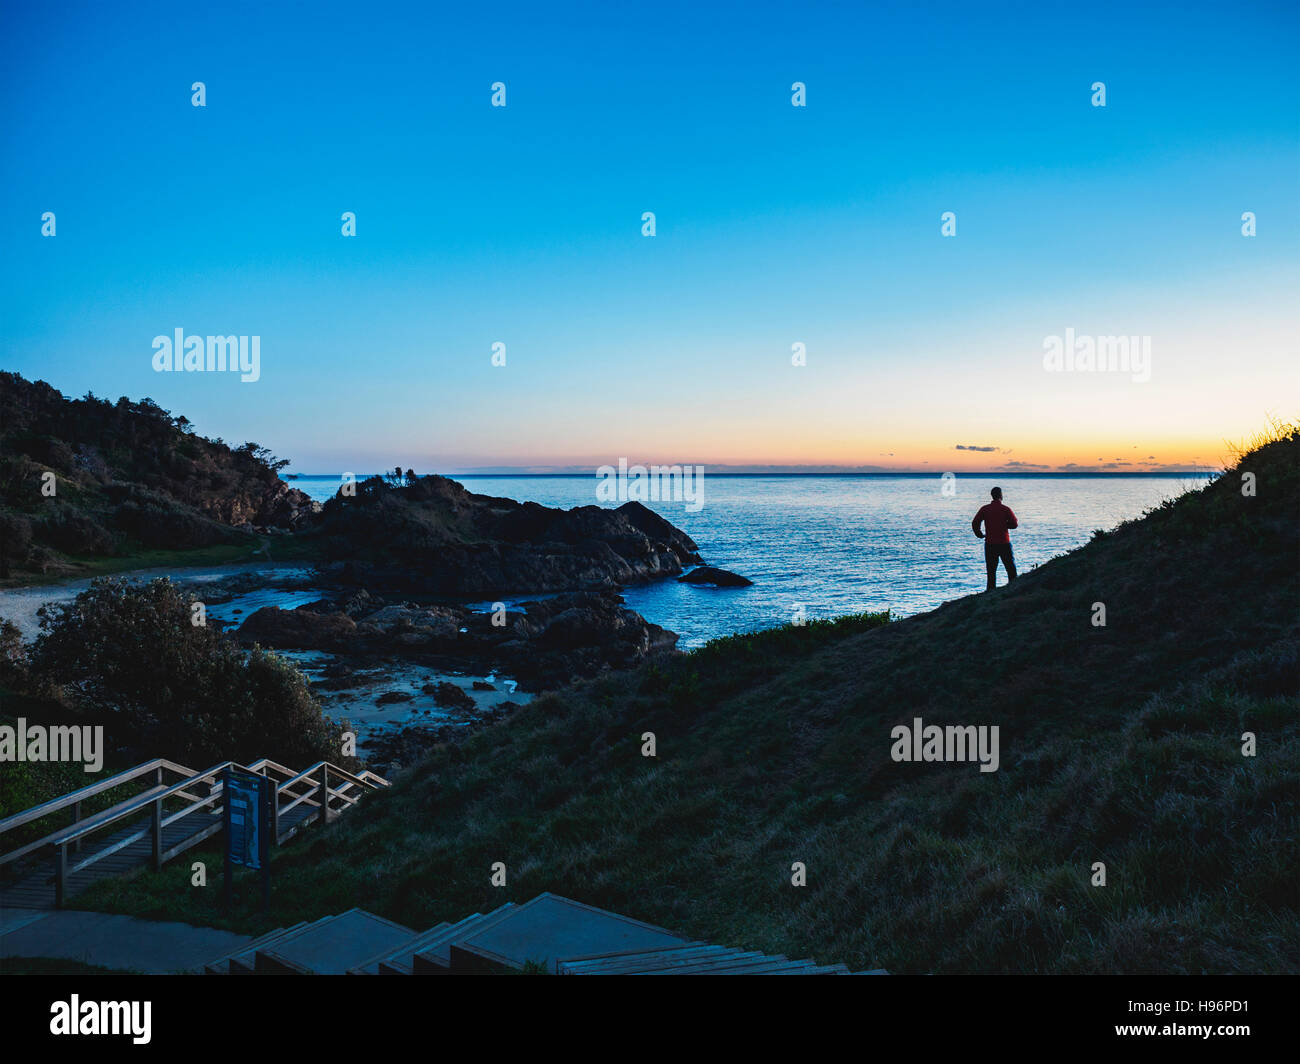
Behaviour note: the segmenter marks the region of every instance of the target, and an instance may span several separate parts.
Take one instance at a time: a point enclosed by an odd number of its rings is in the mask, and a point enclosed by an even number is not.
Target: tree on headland
[[[269,449],[251,441],[247,441],[233,452],[237,455],[241,455],[251,459],[253,464],[264,467],[276,473],[290,464],[290,460],[277,458]]]

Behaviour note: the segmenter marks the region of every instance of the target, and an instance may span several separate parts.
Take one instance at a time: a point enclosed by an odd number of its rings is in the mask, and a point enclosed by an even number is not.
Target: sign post
[[[236,866],[261,870],[263,911],[268,911],[270,890],[269,863],[271,781],[268,777],[228,766],[223,772],[223,813],[226,843],[224,890],[224,901],[227,912],[233,905],[233,873]]]

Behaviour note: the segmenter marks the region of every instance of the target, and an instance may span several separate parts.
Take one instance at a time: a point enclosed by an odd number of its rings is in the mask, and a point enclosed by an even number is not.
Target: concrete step
[[[809,968],[802,968],[794,972],[763,972],[765,977],[768,973],[772,976],[852,976],[852,972],[843,964],[819,964]]]
[[[284,936],[256,951],[256,973],[339,975],[385,949],[393,949],[416,936],[414,930],[355,907],[293,936]]]
[[[254,951],[260,945],[275,939],[291,930],[304,926],[305,921],[287,928],[279,928],[258,937],[236,950],[225,954],[204,964],[204,973],[211,975],[222,975],[229,974],[229,963],[236,956],[249,951]]]
[[[333,916],[326,916],[314,921],[305,921],[294,925],[279,935],[261,940],[229,958],[229,974],[236,975],[253,974],[256,970],[256,959],[258,950],[263,946],[291,938],[315,926],[331,920]]]
[[[485,918],[483,913],[475,913],[452,924],[444,924],[422,936],[423,940],[407,955],[404,950],[401,956],[394,956],[379,962],[377,974],[384,975],[413,975],[422,964],[417,959],[418,954],[426,950],[436,950],[445,943],[448,937]],[[439,966],[436,972],[426,972],[421,969],[421,974],[440,974],[446,970]]]
[[[689,942],[684,946],[645,951],[639,950],[618,952],[587,957],[569,958],[558,963],[557,973],[564,975],[625,974],[638,971],[644,971],[697,961],[704,958],[734,954],[738,951],[724,947],[698,942]]]
[[[508,902],[486,914],[475,913],[454,923],[445,922],[420,933],[360,909],[272,931],[204,965],[209,974],[287,973],[306,974],[443,974],[522,969],[530,961],[544,963],[550,970],[567,975],[808,975],[889,974],[884,968],[852,974],[844,964],[820,965],[810,959],[797,960],[680,938],[663,929],[552,894],[543,894],[522,905]]]
[[[791,974],[811,969],[816,966],[812,960],[799,960],[793,961],[783,958],[772,958],[768,957],[753,963],[738,963],[734,965],[721,965],[711,969],[695,969],[682,974],[695,975],[746,975]]]
[[[669,961],[647,960],[603,971],[598,974],[623,974],[630,975],[653,974],[685,974],[698,967],[732,963],[751,962],[764,959],[764,955],[758,952],[749,952],[716,946],[704,948]]]
[[[406,964],[385,962],[380,965],[380,974],[446,974],[449,970],[447,959],[450,941],[457,935],[467,933],[472,928],[505,908],[513,907],[514,903],[507,904],[487,914],[475,913],[445,928],[439,933],[433,935],[408,957]],[[431,959],[435,955],[442,959],[443,963],[436,963]]]
[[[632,975],[647,974],[670,975],[709,974],[850,974],[845,965],[818,966],[811,960],[789,961],[783,956],[696,943],[684,948],[619,953],[589,958],[575,958],[561,962],[558,973],[569,975]]]
[[[418,934],[400,945],[397,949],[386,949],[350,969],[348,974],[357,975],[397,974],[392,968],[396,965],[405,969],[404,974],[409,974],[411,957],[419,950],[424,948],[445,930],[453,926],[447,922],[442,922],[429,930]],[[388,965],[388,970],[380,972],[383,965]]]
[[[794,965],[811,967],[811,962],[792,962],[782,956],[775,956],[748,952],[735,955],[703,960],[696,964],[646,972],[647,975],[748,974],[761,972]]]
[[[502,918],[481,925],[450,943],[449,965],[453,971],[522,970],[529,962],[542,963],[551,971],[557,971],[560,962],[572,958],[626,951],[686,946],[689,941],[662,928],[546,892],[512,910]]]
[[[477,914],[448,929],[436,942],[426,946],[412,955],[411,973],[419,975],[446,974],[454,968],[452,955],[457,943],[467,936],[479,933],[496,925],[521,907],[512,902],[508,902],[484,915]]]

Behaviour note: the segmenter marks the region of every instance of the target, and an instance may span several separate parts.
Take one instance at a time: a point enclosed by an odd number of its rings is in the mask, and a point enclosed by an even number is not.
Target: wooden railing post
[[[81,820],[82,804],[79,800],[73,807],[73,814],[72,823],[74,827]],[[82,845],[82,840],[79,836],[74,843],[74,852],[80,852]]]
[[[279,789],[273,778],[269,784],[271,802],[270,813],[271,833],[269,841],[271,845],[278,846],[280,834],[279,823]]]
[[[163,834],[162,824],[163,816],[163,799],[157,798],[152,806],[152,857],[154,870],[160,870],[162,866]]]
[[[319,795],[321,814],[321,827],[328,825],[329,805],[328,766],[322,763],[321,770],[321,779]]]
[[[56,848],[55,895],[55,906],[57,910],[63,908],[65,897],[67,873],[67,844],[59,844]]]
[[[162,851],[163,835],[162,831],[163,803],[161,797],[153,803],[152,818],[152,858],[154,870],[160,870],[162,866]],[[157,786],[162,786],[164,775],[162,766],[158,766],[155,773],[155,781]]]

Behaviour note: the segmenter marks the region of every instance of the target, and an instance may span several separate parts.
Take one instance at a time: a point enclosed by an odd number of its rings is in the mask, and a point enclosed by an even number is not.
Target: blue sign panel
[[[225,802],[227,810],[227,859],[231,864],[256,869],[261,867],[261,833],[262,829],[261,802],[263,777],[230,770],[225,777]]]

